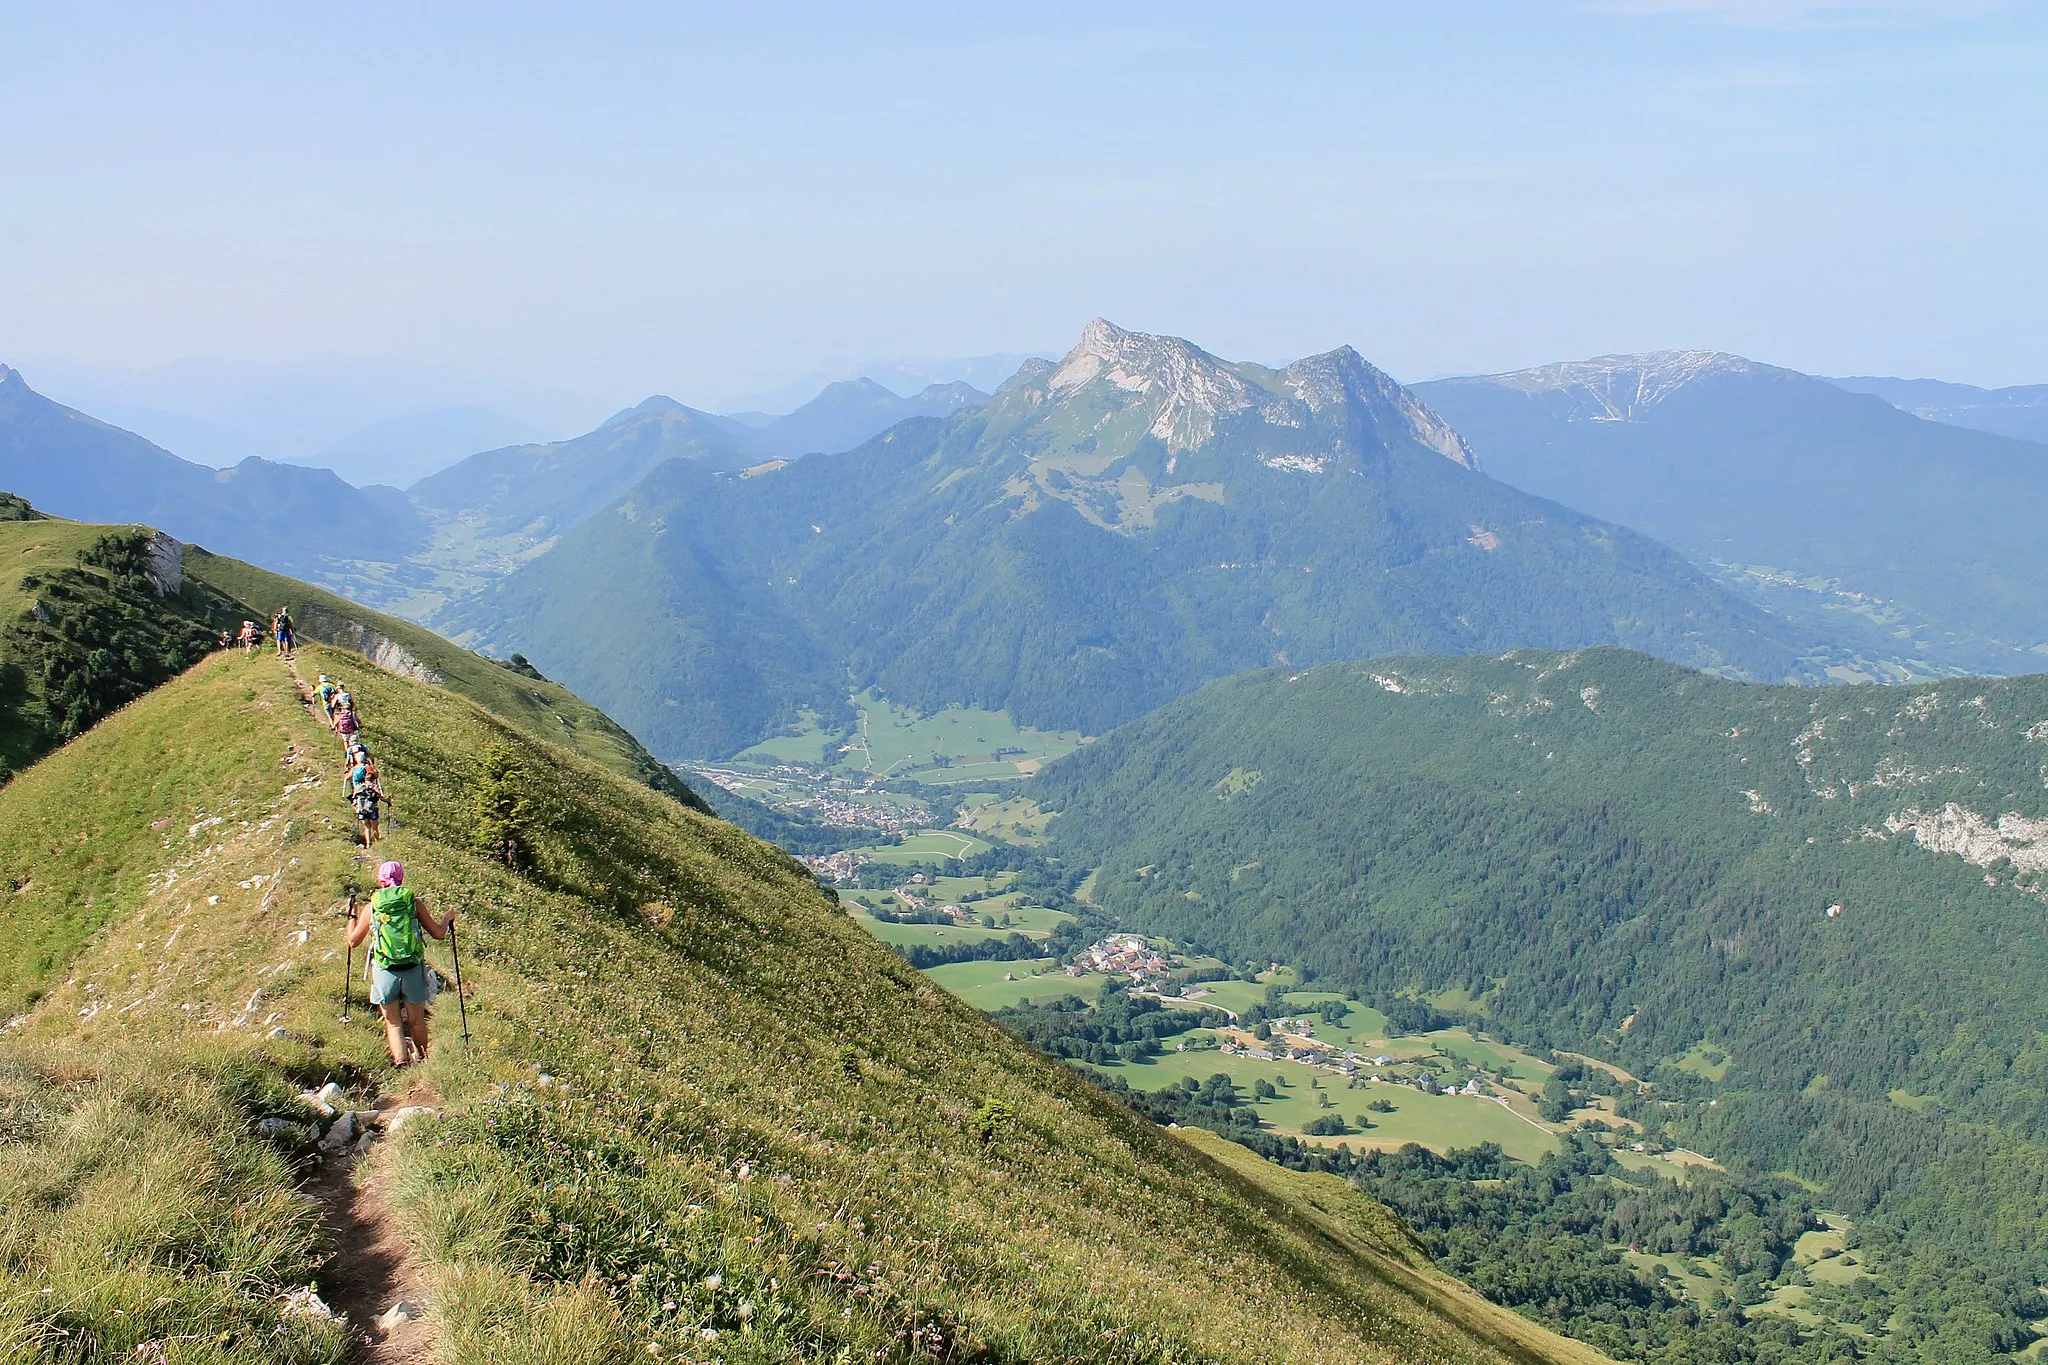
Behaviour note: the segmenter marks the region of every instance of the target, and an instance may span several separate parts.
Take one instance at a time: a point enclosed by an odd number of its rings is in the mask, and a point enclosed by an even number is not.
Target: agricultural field
[[[928,717],[894,704],[869,691],[851,699],[860,719],[839,762],[881,776],[914,776],[921,781],[942,785],[977,780],[1002,780],[1030,776],[1044,763],[1074,751],[1085,739],[1078,732],[1052,733],[1016,725],[1006,713],[951,706]]]
[[[1355,1086],[1343,1078],[1294,1061],[1263,1061],[1208,1049],[1168,1053],[1156,1058],[1095,1068],[1104,1075],[1116,1075],[1138,1090],[1155,1090],[1190,1077],[1199,1083],[1218,1073],[1229,1074],[1249,1102],[1257,1081],[1266,1080],[1278,1091],[1278,1098],[1255,1102],[1262,1121],[1278,1134],[1300,1137],[1303,1123],[1333,1111],[1353,1123],[1360,1114],[1371,1120],[1372,1129],[1335,1138],[1306,1138],[1311,1143],[1347,1143],[1354,1149],[1396,1149],[1412,1141],[1441,1152],[1492,1141],[1516,1158],[1532,1163],[1558,1148],[1554,1130],[1488,1099],[1475,1096],[1431,1095],[1411,1088],[1361,1079]],[[1368,1112],[1368,1102],[1385,1099],[1396,1107],[1393,1113]]]
[[[934,982],[969,1005],[984,1012],[992,1012],[1026,1002],[1042,1002],[1069,996],[1091,1001],[1099,998],[1106,978],[1094,972],[1077,977],[1068,975],[1052,958],[1009,962],[979,961],[933,967],[924,974]]]
[[[927,830],[905,836],[900,844],[859,848],[850,851],[873,863],[887,865],[910,865],[963,860],[987,851],[992,845],[983,839],[955,831]]]
[[[843,738],[840,734],[820,727],[818,713],[804,711],[795,733],[775,736],[757,743],[735,757],[741,761],[800,764],[813,767],[829,766],[838,756],[836,751]]]
[[[845,888],[838,893],[855,921],[879,940],[897,946],[920,944],[935,947],[980,942],[1019,933],[1035,939],[1043,939],[1072,916],[1046,907],[1023,905],[1023,893],[1001,890],[1014,879],[1014,873],[1002,872],[986,877],[939,877],[926,887],[919,888],[935,905],[962,904],[975,918],[975,923],[932,924],[900,923],[878,916],[877,911],[901,908],[901,900],[893,890]],[[994,919],[993,926],[981,921]]]
[[[1035,802],[1026,798],[1005,798],[995,792],[975,792],[963,797],[961,815],[954,821],[957,827],[995,840],[1034,848],[1044,844],[1046,829],[1054,814],[1040,809]]]

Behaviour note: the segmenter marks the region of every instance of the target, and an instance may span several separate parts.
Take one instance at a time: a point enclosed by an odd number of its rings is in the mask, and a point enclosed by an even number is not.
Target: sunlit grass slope
[[[371,610],[347,599],[244,562],[188,546],[183,560],[186,574],[259,611],[259,625],[280,606],[291,606],[302,636],[347,644],[332,637],[335,622],[346,622],[390,640],[440,677],[445,685],[529,733],[564,745],[617,771],[628,773],[690,803],[698,799],[632,736],[605,713],[557,683],[518,673],[407,621]]]
[[[303,670],[350,668],[396,809],[389,846],[429,904],[458,908],[473,1042],[462,1048],[452,999],[441,1002],[435,1059],[403,1083],[437,1090],[446,1116],[391,1138],[391,1188],[416,1231],[432,1284],[431,1327],[444,1360],[1533,1361],[1591,1357],[1495,1312],[1422,1267],[1385,1216],[1355,1204],[1335,1223],[1278,1170],[1220,1159],[1130,1115],[929,984],[861,930],[783,854],[563,748],[541,742],[447,690],[390,677],[331,650],[307,648]],[[275,659],[214,658],[122,710],[0,789],[0,952],[12,1001],[0,1081],[0,1345],[35,1359],[112,1359],[178,1336],[176,1360],[336,1359],[339,1335],[282,1307],[329,1250],[290,1186],[289,1154],[253,1136],[296,1086],[324,1080],[397,1090],[357,990],[353,1019],[339,1023],[339,902],[354,861],[331,746]],[[478,783],[508,767],[533,802],[519,871],[471,851]]]

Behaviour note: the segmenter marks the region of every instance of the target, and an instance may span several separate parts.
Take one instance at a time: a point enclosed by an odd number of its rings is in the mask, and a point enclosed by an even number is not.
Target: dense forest
[[[14,586],[28,603],[17,617],[0,622],[0,779],[53,746],[76,736],[105,715],[200,660],[215,646],[218,631],[234,608],[196,583],[166,600],[151,575],[150,532],[139,528],[101,534],[73,556],[75,562],[22,575]],[[8,496],[0,504],[0,521],[39,520],[26,501]]]
[[[1327,986],[1460,1000],[1492,1030],[1527,1046],[1593,1052],[1648,1082],[1622,1112],[1653,1131],[1754,1173],[1792,1172],[1892,1258],[1894,1287],[1930,1266],[1951,1265],[1947,1279],[2048,1276],[2048,961],[2040,838],[2048,812],[2048,679],[1962,680],[1904,689],[1797,689],[1732,684],[1617,650],[1453,660],[1413,659],[1254,674],[1217,683],[1050,768],[1036,783],[1058,853],[1102,866],[1091,896],[1120,922],[1236,960],[1294,961]],[[2014,1320],[2000,1312],[1973,1338],[1990,1351]]]

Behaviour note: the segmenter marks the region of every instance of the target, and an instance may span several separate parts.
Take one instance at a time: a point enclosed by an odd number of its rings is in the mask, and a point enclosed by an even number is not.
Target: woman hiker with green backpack
[[[377,868],[378,891],[359,907],[348,928],[347,943],[351,949],[371,939],[369,955],[372,979],[370,1003],[382,1013],[392,1062],[399,1067],[426,1059],[429,1047],[427,1008],[434,994],[421,931],[438,940],[447,940],[457,917],[452,909],[438,922],[404,883],[404,867],[389,860]]]

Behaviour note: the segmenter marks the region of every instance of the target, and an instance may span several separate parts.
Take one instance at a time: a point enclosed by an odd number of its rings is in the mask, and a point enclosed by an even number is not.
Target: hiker
[[[254,653],[259,639],[254,621],[245,619],[237,639],[244,649],[245,657]]]
[[[324,673],[319,675],[316,694],[327,723],[332,726],[334,719],[335,699],[341,690]]]
[[[358,818],[364,847],[368,850],[381,836],[379,817],[379,802],[388,807],[390,803],[365,762],[352,769],[348,778],[349,798]]]
[[[280,656],[286,658],[295,657],[295,629],[288,607],[280,608],[275,620],[275,633]]]
[[[338,708],[333,727],[345,740],[357,734],[359,725],[353,708]]]
[[[370,960],[372,971],[371,1004],[379,1009],[385,1022],[388,1047],[394,1067],[427,1060],[429,1045],[427,1010],[433,991],[421,931],[438,940],[447,939],[457,917],[452,909],[438,922],[404,883],[404,865],[388,860],[377,869],[378,889],[350,922],[346,942],[352,948],[371,938]]]

